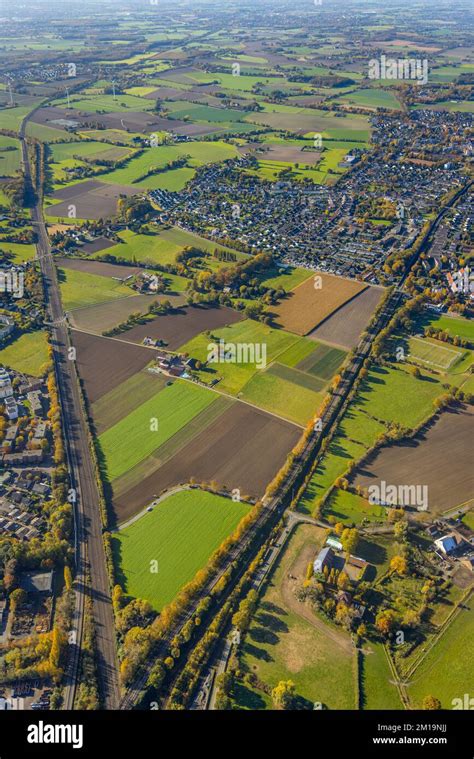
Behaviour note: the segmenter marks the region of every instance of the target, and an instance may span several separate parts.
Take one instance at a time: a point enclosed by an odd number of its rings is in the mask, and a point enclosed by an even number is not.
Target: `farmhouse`
[[[435,540],[434,542],[437,547],[443,554],[448,555],[452,555],[456,550],[458,546],[455,536],[452,534],[448,534]]]

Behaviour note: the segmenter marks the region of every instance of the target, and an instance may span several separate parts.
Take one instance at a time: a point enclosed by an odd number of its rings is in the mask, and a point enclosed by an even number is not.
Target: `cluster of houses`
[[[38,464],[42,462],[47,445],[49,430],[49,423],[46,416],[46,412],[48,405],[47,392],[42,379],[29,378],[0,367],[0,402],[4,407],[4,416],[8,424],[0,444],[0,456],[4,466],[17,466],[27,464]],[[26,426],[23,420],[27,419]]]
[[[440,200],[448,191],[465,185],[467,178],[463,171],[465,164],[466,129],[472,124],[472,115],[431,111],[417,111],[407,115],[385,114],[372,117],[372,136],[376,149],[367,160],[359,160],[355,154],[345,156],[344,163],[352,166],[352,171],[340,177],[334,187],[292,181],[264,182],[246,170],[252,167],[246,157],[200,169],[195,178],[172,202],[162,206],[166,211],[161,220],[179,223],[188,230],[219,240],[237,240],[249,250],[268,251],[287,263],[324,270],[350,277],[361,277],[375,283],[380,281],[380,271],[388,255],[409,249],[421,231],[427,215],[438,209]],[[387,224],[358,223],[371,199],[390,199],[397,208],[397,215]],[[429,161],[418,158],[418,153],[429,156]]]
[[[23,540],[29,540],[40,536],[45,528],[45,522],[41,514],[41,505],[50,497],[51,487],[49,476],[44,472],[35,470],[21,471],[5,470],[0,476],[0,534],[8,535]]]
[[[15,328],[15,324],[14,320],[10,317],[6,315],[0,314],[0,341],[2,341],[12,334]]]

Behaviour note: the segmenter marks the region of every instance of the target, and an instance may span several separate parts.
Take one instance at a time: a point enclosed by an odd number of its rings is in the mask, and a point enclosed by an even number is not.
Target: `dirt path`
[[[308,563],[314,559],[315,551],[315,545],[310,543],[303,546],[296,559],[291,566],[288,572],[281,583],[281,595],[286,607],[293,612],[303,618],[329,638],[346,652],[352,655],[354,650],[351,638],[348,634],[341,631],[335,630],[321,620],[312,611],[309,606],[299,601],[295,596],[294,591],[300,580],[292,579],[293,577],[298,578],[304,577]]]

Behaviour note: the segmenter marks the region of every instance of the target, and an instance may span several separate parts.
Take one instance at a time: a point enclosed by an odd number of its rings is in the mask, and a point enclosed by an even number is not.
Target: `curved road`
[[[30,213],[37,236],[37,258],[40,264],[50,325],[56,376],[61,402],[61,411],[71,480],[76,492],[76,500],[74,508],[76,551],[76,576],[75,583],[76,601],[73,624],[74,640],[72,644],[66,676],[64,699],[64,709],[72,709],[78,682],[80,657],[82,642],[85,601],[87,594],[91,593],[93,604],[93,617],[95,628],[99,692],[102,705],[107,709],[117,709],[119,704],[119,687],[114,622],[110,593],[110,588],[103,543],[99,495],[89,448],[89,431],[84,417],[79,383],[75,362],[69,358],[70,340],[62,306],[57,276],[43,215],[41,187]],[[23,167],[26,180],[33,184],[25,134],[28,115],[22,123],[19,135],[21,141]]]

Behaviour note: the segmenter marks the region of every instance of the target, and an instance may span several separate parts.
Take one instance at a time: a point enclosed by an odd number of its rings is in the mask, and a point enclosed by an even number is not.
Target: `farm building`
[[[20,587],[27,592],[34,592],[47,595],[52,595],[53,579],[53,571],[45,572],[23,572],[20,579]]]
[[[322,572],[326,566],[329,570],[332,566],[334,558],[334,553],[331,547],[327,546],[320,551],[313,564],[314,572]]]
[[[456,551],[458,544],[453,534],[449,534],[436,539],[434,542],[437,547],[440,551],[446,555],[450,555]]]

